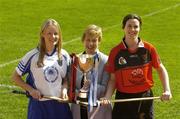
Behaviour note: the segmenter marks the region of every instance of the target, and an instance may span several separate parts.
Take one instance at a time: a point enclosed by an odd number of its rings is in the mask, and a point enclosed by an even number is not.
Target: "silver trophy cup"
[[[87,74],[94,66],[94,59],[92,55],[84,54],[82,54],[78,56],[78,64],[81,71],[83,73],[84,81],[89,80],[87,78]],[[83,86],[80,90],[79,93],[79,97],[82,98],[87,98],[88,96],[88,92],[89,88],[88,90],[87,88]]]

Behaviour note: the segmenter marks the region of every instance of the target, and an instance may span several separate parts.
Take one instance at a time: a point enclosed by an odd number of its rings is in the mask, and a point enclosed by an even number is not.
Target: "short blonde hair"
[[[90,25],[86,28],[84,32],[81,40],[84,41],[84,40],[87,34],[88,35],[89,35],[93,37],[95,36],[99,38],[98,39],[99,43],[102,39],[102,28],[96,25],[92,24],[93,25]]]
[[[39,47],[38,45],[39,50],[40,54],[39,52],[39,57],[37,63],[38,67],[42,67],[44,65],[43,62],[44,56],[46,52],[46,47],[43,35],[44,30],[50,25],[53,25],[57,27],[59,32],[59,38],[57,44],[56,43],[55,47],[58,53],[58,57],[60,60],[60,55],[62,44],[62,40],[61,29],[59,24],[56,20],[52,19],[48,19],[42,24],[40,32],[40,38]]]

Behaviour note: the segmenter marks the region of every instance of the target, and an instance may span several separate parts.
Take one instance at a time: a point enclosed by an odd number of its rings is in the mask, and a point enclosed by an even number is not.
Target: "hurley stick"
[[[42,96],[42,99],[48,99],[55,100],[62,103],[72,103],[84,105],[88,106],[88,102],[82,102],[80,101],[72,102],[68,100],[63,99],[58,97],[50,96]],[[20,94],[30,96],[29,94],[24,91],[14,90],[11,92],[15,94]]]
[[[162,97],[158,96],[156,97],[151,97],[137,98],[123,99],[110,100],[111,103],[128,102],[136,101],[151,100],[159,99]],[[45,99],[49,99],[58,101],[64,103],[74,103],[78,104],[87,105],[85,106],[89,105],[88,102],[83,102],[78,100],[75,102],[70,102],[69,100],[65,100],[61,98],[52,96],[41,96]],[[23,91],[13,90],[12,93],[19,94],[21,94],[29,96],[26,92]]]
[[[151,100],[160,99],[160,97],[158,96],[156,97],[151,97],[137,98],[123,99],[121,99],[111,100],[112,103],[125,102],[139,101],[147,100]]]

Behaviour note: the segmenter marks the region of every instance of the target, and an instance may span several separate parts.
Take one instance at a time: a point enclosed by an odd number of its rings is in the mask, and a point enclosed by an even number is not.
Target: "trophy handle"
[[[71,57],[72,62],[71,67],[71,78],[70,83],[69,98],[70,101],[75,101],[76,93],[75,91],[76,87],[76,75],[77,69],[76,68],[78,65],[78,58],[75,53],[73,53],[70,55]]]

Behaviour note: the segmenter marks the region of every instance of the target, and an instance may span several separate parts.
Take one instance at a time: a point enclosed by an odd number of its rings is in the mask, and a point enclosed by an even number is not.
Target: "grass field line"
[[[180,3],[178,3],[172,6],[170,6],[166,8],[162,9],[149,13],[142,16],[142,18],[150,17],[151,16],[165,12],[169,10],[174,9],[180,6]],[[117,26],[121,27],[119,25],[121,24],[116,24],[105,28],[103,28],[103,31],[105,31],[115,27],[119,27]]]
[[[10,64],[18,62],[21,58],[17,59],[1,64],[0,63],[0,68],[2,68]]]
[[[142,18],[150,17],[151,16],[161,13],[165,12],[172,9],[176,8],[180,6],[180,3],[178,3],[172,6],[170,6],[166,8],[155,11],[142,16]],[[2,68],[13,63],[19,62],[18,61],[22,58],[18,58],[20,59],[16,59],[5,63],[0,64],[0,68]],[[82,37],[76,37],[78,38],[74,38],[68,41],[64,42],[63,41],[63,45],[65,45],[78,40]],[[115,27],[119,26],[119,24],[116,24],[105,28],[103,28],[103,31],[105,31]]]
[[[12,89],[18,89],[20,87],[10,85],[2,84],[0,84],[0,87]]]

